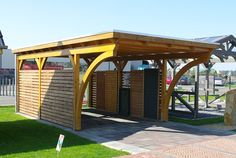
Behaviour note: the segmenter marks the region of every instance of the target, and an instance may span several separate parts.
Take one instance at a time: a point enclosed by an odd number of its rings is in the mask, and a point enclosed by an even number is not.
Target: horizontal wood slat
[[[42,70],[41,85],[41,101],[42,105],[41,112],[41,118],[48,121],[68,127],[72,128],[73,122],[73,71],[71,70]]]
[[[131,116],[138,117],[143,117],[144,115],[144,86],[144,75],[143,71],[131,71],[130,84],[130,110]]]
[[[105,77],[105,111],[110,112],[114,112],[112,113],[118,112],[117,109],[117,85],[118,87],[117,82],[117,71],[106,71],[104,75]]]
[[[39,86],[38,82],[39,82],[38,74],[38,70],[20,70],[19,75],[19,85],[18,83],[19,88],[18,101],[19,108],[19,112],[30,116],[36,118],[38,118],[39,110],[39,101],[38,103],[39,93],[38,95]]]

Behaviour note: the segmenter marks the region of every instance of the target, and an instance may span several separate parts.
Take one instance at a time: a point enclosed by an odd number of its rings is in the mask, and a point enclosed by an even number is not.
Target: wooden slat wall
[[[96,85],[96,87],[99,92],[96,92],[96,109],[103,110],[105,110],[105,72],[103,71],[98,71],[100,72],[96,72],[96,78],[97,76],[96,82],[97,80]]]
[[[158,112],[157,115],[158,116],[157,119],[160,120],[160,118],[161,112],[160,114],[161,110],[161,94],[162,88],[161,90],[162,84],[161,86],[162,78],[162,74],[159,68],[157,75],[157,84],[158,88],[157,95],[157,107],[158,105],[157,109],[158,107],[157,112]]]
[[[131,116],[136,117],[144,117],[144,72],[142,71],[131,71],[130,80],[130,112]]]
[[[159,76],[158,74],[159,80],[159,88],[158,97],[157,97],[159,101],[158,100],[159,108],[159,117],[161,115],[160,112],[161,112],[162,102],[161,103],[162,99],[162,73],[160,68],[159,72]]]
[[[91,104],[92,107],[96,107],[97,99],[96,101],[97,97],[97,94],[96,96],[97,90],[97,73],[96,72],[92,74],[92,76],[91,83],[92,81],[91,86],[91,95],[89,96],[91,96],[90,100]]]
[[[106,71],[105,74],[105,111],[110,112],[115,112],[113,113],[117,112],[117,95],[118,97],[117,92],[118,92],[117,87],[118,89],[117,80],[117,71]]]
[[[38,71],[39,70],[20,70],[19,73],[19,91],[18,98],[19,98],[18,102],[19,112],[30,116],[36,118],[38,118],[39,114],[39,97],[38,92],[39,88]]]
[[[45,120],[62,125],[68,127],[73,127],[73,70],[42,70],[41,83],[42,87],[41,90],[42,91],[41,98],[41,104],[42,102],[41,111],[41,119]]]

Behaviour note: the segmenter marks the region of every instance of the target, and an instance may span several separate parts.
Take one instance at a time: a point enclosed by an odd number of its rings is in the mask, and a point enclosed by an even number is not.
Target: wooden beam
[[[18,69],[20,70],[22,67],[24,60],[18,60],[19,62]]]
[[[162,82],[161,93],[161,116],[164,115],[166,115],[166,112],[168,116],[168,111],[165,111],[163,110],[165,106],[165,102],[166,86],[167,70],[167,60],[163,60],[162,63],[161,68],[162,76],[162,80],[161,84]]]
[[[71,49],[70,52],[72,54],[81,54],[96,53],[108,51],[114,50],[115,46],[115,44],[107,44],[109,45],[94,46],[87,47],[81,48]]]
[[[119,42],[121,51],[122,50],[140,50],[155,51],[162,51],[166,52],[170,51],[178,52],[182,51],[187,52],[205,52],[209,51],[209,48],[204,47],[188,46],[181,44],[178,45],[174,43],[168,43],[170,44],[164,43],[146,42],[134,40],[132,41],[126,41],[120,40]],[[136,51],[134,51],[135,54]]]
[[[20,75],[19,74],[23,64],[24,60],[19,60],[17,55],[16,60],[16,106],[15,111],[18,112],[19,112],[19,85]]]
[[[79,89],[79,95],[78,93],[79,97],[78,98],[76,107],[78,108],[76,114],[77,112],[78,116],[76,119],[77,119],[77,123],[78,123],[76,127],[76,130],[80,130],[81,128],[81,115],[82,103],[85,90],[87,86],[88,82],[91,78],[92,73],[93,73],[99,64],[106,59],[112,57],[113,55],[113,51],[108,51],[106,52],[105,52],[98,56],[91,64],[86,71],[84,75],[82,80],[81,87]]]
[[[117,79],[118,77],[117,82],[117,88],[118,86],[117,91],[117,98],[119,98],[119,92],[121,87],[122,89],[122,78],[123,70],[126,65],[128,61],[127,60],[123,61],[117,60],[113,60],[114,65],[116,66],[117,72]],[[119,111],[119,105],[120,107],[119,99],[117,99],[117,111]]]
[[[40,120],[41,116],[41,77],[42,63],[42,58],[35,58],[36,64],[37,62],[38,70],[38,80],[39,84],[38,91],[38,105],[39,103],[38,108],[38,117]]]
[[[83,58],[84,60],[87,64],[89,66],[93,60],[94,59],[88,58]]]
[[[29,54],[19,55],[19,59],[21,60],[22,59],[32,59],[46,57],[55,57],[66,56],[70,55],[70,54],[68,49],[64,50],[56,51],[51,51],[39,53],[35,53]]]
[[[65,48],[63,47],[71,47],[71,45],[86,45],[86,43],[87,43],[99,40],[99,41],[104,40],[110,40],[108,41],[112,42],[113,32],[106,32],[108,33],[98,34],[87,36],[81,37],[67,40],[54,42],[40,45],[38,45],[30,47],[22,48],[14,50],[12,51],[15,53],[21,53],[26,52],[39,51],[44,50],[49,48],[51,49],[59,47]]]
[[[180,70],[174,77],[170,85],[169,86],[167,91],[165,95],[161,97],[165,98],[164,99],[162,105],[163,105],[161,109],[161,120],[164,121],[168,121],[168,110],[170,98],[174,89],[175,86],[182,75],[187,71],[194,66],[196,66],[197,65],[208,61],[210,57],[210,53],[208,54],[206,54],[205,57],[202,57],[195,60],[191,62],[186,65],[181,69]]]
[[[58,51],[50,51],[38,53],[34,53],[30,54],[19,55],[19,60],[26,59],[32,59],[46,57],[54,57],[67,56],[77,54],[86,54],[101,53],[106,51],[110,51],[114,49],[115,48],[115,44],[109,44],[105,45],[100,45],[87,47],[83,47],[74,49],[65,49]]]
[[[123,71],[128,62],[129,61],[125,60],[123,62],[122,60],[121,67],[122,72]]]
[[[41,59],[41,69],[43,69],[46,63],[47,59],[47,57],[45,57]]]
[[[76,130],[80,130],[81,126],[81,110],[78,106],[78,99],[80,91],[79,92],[80,86],[80,55],[78,54],[72,56],[73,58],[73,60],[71,60],[73,67],[74,76],[73,74],[74,79],[74,100],[73,104],[74,108],[73,107],[74,111],[74,129]]]
[[[41,105],[42,107],[41,98],[41,78],[42,70],[46,62],[47,58],[45,57],[41,58],[35,58],[36,64],[37,62],[38,72],[38,80],[39,84],[38,91],[39,92],[38,95],[39,95],[38,102],[39,102],[38,109],[39,115],[38,113],[39,120],[41,117]]]
[[[69,55],[69,58],[71,63],[73,67],[75,67],[74,56],[73,55]]]

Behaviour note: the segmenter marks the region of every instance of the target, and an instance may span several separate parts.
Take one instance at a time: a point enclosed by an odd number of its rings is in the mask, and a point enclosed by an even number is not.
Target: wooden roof
[[[159,55],[165,56],[168,58],[176,56],[175,58],[182,58],[180,57],[186,58],[193,57],[197,56],[202,53],[206,53],[211,51],[218,47],[218,44],[214,43],[202,42],[198,41],[181,39],[144,34],[119,31],[111,31],[113,32],[108,32],[80,37],[72,39],[43,44],[30,47],[22,48],[13,50],[14,53],[18,55],[29,54],[35,54],[44,52],[61,50],[68,49],[83,48],[87,48],[95,46],[99,46],[111,44],[117,44],[117,52],[116,57],[127,57],[135,56],[135,57]],[[91,55],[98,55],[97,53],[91,52]]]

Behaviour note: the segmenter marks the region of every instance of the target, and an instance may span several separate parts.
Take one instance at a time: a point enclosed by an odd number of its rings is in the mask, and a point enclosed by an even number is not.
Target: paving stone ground
[[[230,158],[236,158],[236,137],[235,132],[211,128],[193,126],[177,123],[169,122],[165,123],[156,121],[119,118],[115,116],[92,114],[88,112],[83,114],[84,128],[85,129],[77,133],[78,134],[113,148],[127,151],[133,154],[133,155],[124,156],[123,158],[155,158],[159,157],[164,158]]]
[[[69,131],[73,133],[92,140],[114,149],[123,150],[132,154],[125,156],[119,158],[236,158],[236,132],[229,130],[214,128],[209,128],[206,126],[192,126],[184,124],[169,122],[164,123],[162,122],[147,120],[119,118],[120,117],[101,114],[97,114],[88,112],[83,112],[82,117],[83,123],[82,121],[83,130],[79,131],[74,131],[70,129],[41,120],[38,121],[45,123],[50,124]]]

